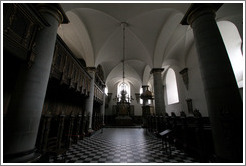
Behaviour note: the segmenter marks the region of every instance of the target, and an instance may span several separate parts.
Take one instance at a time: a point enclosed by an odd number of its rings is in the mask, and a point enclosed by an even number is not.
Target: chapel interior
[[[135,2],[85,3],[81,2],[73,3],[23,3],[3,2],[2,15],[2,69],[3,73],[2,82],[2,144],[2,163],[9,163],[141,163],[244,163],[244,114],[243,110],[244,92],[244,47],[243,38],[244,22],[243,18],[244,4],[239,2],[231,3],[199,3]]]

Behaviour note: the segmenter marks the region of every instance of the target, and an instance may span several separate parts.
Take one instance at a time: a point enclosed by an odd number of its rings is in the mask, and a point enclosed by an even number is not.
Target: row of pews
[[[41,155],[42,153],[42,158],[39,162],[48,162],[51,157],[54,157],[55,161],[57,159],[58,155],[61,155],[64,160],[66,156],[66,152],[72,144],[77,144],[78,141],[83,139],[85,136],[89,136],[88,130],[89,120],[89,116],[84,116],[80,114],[81,115],[56,115],[58,116],[46,115],[42,116],[40,123],[40,127],[39,132],[36,143],[36,147]],[[94,130],[99,130],[102,126],[102,120],[100,123],[98,120],[96,124],[95,122]],[[102,117],[99,118],[102,119]]]
[[[173,111],[170,117],[166,112],[165,116],[158,116],[152,115],[147,117],[147,126],[146,130],[150,133],[154,134],[155,136],[160,137],[160,133],[164,131],[171,131],[167,138],[168,143],[172,146],[174,146],[178,149],[183,151],[188,154],[200,160],[200,162],[208,162],[213,160],[214,152],[214,148],[213,144],[211,126],[208,117],[202,117],[198,110],[195,110],[194,116],[188,116],[183,112],[180,113],[180,116],[176,116],[176,115]]]

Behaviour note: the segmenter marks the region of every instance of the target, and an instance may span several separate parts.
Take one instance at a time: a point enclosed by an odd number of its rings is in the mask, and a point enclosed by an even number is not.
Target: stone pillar
[[[96,68],[94,67],[88,67],[87,70],[91,77],[92,77],[90,85],[90,91],[89,96],[86,100],[86,114],[89,115],[89,132],[92,132],[92,118],[93,112],[94,96],[94,90],[95,76]]]
[[[194,38],[197,50],[199,63],[204,86],[204,90],[207,102],[209,115],[212,127],[215,151],[217,158],[217,162],[243,162],[243,105],[235,78],[225,46],[219,30],[215,20],[215,11],[223,4],[193,4],[186,14],[181,23],[191,25],[194,34]]]
[[[13,94],[12,95],[8,112],[6,116],[6,122],[4,125],[4,160],[7,162],[19,162],[23,161],[30,160],[34,157],[35,146],[39,125],[49,77],[52,61],[55,45],[58,25],[63,22],[66,17],[58,4],[39,4],[37,8],[43,17],[47,22],[50,26],[45,27],[39,31],[37,35],[35,40],[36,46],[35,50],[36,54],[35,60],[33,64],[29,70],[24,64],[20,71]]]
[[[162,115],[162,114],[164,115],[166,111],[165,112],[165,107],[164,94],[163,83],[162,79],[161,74],[164,70],[163,68],[154,68],[151,70],[151,74],[153,74],[154,82],[154,91],[155,107],[155,111],[156,115]]]
[[[103,92],[103,103],[100,108],[100,110],[102,118],[102,124],[104,127],[104,123],[105,109],[105,95],[106,97],[105,93],[104,89],[105,91],[105,87],[104,85]]]

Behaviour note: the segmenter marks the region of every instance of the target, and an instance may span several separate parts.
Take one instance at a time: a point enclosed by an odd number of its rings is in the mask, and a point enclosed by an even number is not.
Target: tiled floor
[[[67,154],[65,162],[68,163],[190,163],[192,162],[197,163],[198,161],[186,155],[180,151],[172,147],[172,155],[170,156],[164,152],[163,153],[162,147],[161,140],[147,134],[144,129],[140,128],[104,128],[102,134],[100,130],[92,136],[80,141],[76,144],[72,145]],[[49,162],[54,162],[53,158]]]

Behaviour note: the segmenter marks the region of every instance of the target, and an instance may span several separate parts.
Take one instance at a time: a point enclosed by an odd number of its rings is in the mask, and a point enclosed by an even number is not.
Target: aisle
[[[171,163],[184,163],[199,162],[174,148],[173,149],[171,158],[166,154],[162,152],[161,140],[154,138],[156,137],[146,135],[145,130],[141,128],[104,128],[102,133],[99,131],[92,136],[80,141],[76,145],[72,145],[67,154],[66,163]]]

